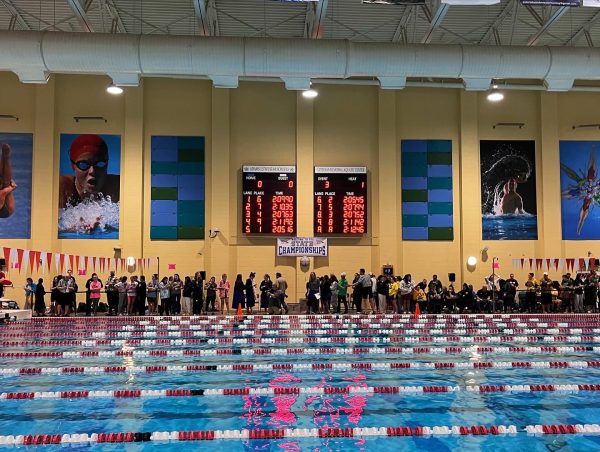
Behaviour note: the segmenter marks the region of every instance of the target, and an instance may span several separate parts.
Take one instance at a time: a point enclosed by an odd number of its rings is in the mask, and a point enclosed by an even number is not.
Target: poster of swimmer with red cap
[[[60,134],[60,168],[58,238],[69,239],[119,239],[121,137],[117,135],[75,134]]]

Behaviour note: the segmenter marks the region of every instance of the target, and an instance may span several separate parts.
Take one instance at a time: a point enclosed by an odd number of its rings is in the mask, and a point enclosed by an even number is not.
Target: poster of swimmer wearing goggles
[[[119,239],[121,138],[119,135],[73,134],[60,134],[60,175],[59,196],[58,239]]]

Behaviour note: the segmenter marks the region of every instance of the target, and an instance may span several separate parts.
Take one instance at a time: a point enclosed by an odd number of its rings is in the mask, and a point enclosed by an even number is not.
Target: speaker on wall
[[[452,283],[456,281],[456,277],[455,273],[448,273],[448,278],[449,282],[453,282]]]

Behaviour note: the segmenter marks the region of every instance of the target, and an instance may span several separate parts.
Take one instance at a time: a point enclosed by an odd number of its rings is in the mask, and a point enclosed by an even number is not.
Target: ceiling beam
[[[193,0],[193,4],[198,24],[198,28],[200,36],[219,36],[219,30],[216,11],[215,0]]]
[[[536,21],[541,26],[543,26],[544,22],[544,21],[542,18],[535,10],[531,5],[524,5],[527,10],[530,14]]]
[[[126,27],[122,21],[121,17],[112,0],[103,0],[103,7],[109,15],[113,21],[113,25],[111,28],[112,32],[127,33]]]
[[[547,21],[542,26],[529,40],[527,44],[529,46],[534,46],[538,44],[542,36],[549,30],[552,25],[556,22],[568,11],[569,7],[567,6],[564,6],[557,8]]]
[[[328,4],[329,0],[318,0],[318,2],[308,2],[304,30],[304,37],[312,39],[321,39],[323,34],[323,27],[327,12]]]
[[[434,14],[431,16],[429,28],[424,36],[421,41],[422,44],[427,44],[431,42],[433,35],[436,30],[441,24],[443,20],[449,9],[449,5],[445,3],[440,3]],[[423,11],[427,11],[426,9]]]
[[[30,30],[29,26],[26,22],[18,9],[14,5],[11,0],[0,0],[0,4],[2,4],[15,19],[15,25],[18,24],[21,30]]]
[[[578,40],[588,32],[591,27],[600,19],[600,11],[598,11],[573,34],[568,40],[564,42],[564,45],[576,44]]]
[[[501,25],[504,20],[509,16],[512,10],[516,14],[516,5],[518,5],[517,0],[509,0],[501,12],[496,18],[490,25],[485,33],[479,42],[479,46],[483,44],[496,32]]]
[[[413,11],[413,5],[408,5],[405,9],[403,14],[400,19],[393,37],[391,41],[395,43],[397,42],[408,43],[407,30],[407,25]]]
[[[72,11],[74,15],[77,19],[84,31],[89,32],[94,32],[94,29],[86,14],[87,8],[91,5],[92,1],[87,0],[85,6],[81,4],[79,0],[67,0],[67,2]]]

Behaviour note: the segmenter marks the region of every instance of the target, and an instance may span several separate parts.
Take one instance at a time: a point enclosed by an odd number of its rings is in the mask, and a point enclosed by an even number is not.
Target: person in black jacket
[[[140,278],[139,283],[136,290],[137,292],[136,303],[139,314],[141,316],[145,315],[146,307],[147,286],[145,276],[141,274]]]
[[[38,316],[45,316],[46,307],[44,299],[45,293],[45,289],[43,285],[43,279],[39,277],[38,283],[36,287],[35,293],[35,297],[34,310]]]
[[[260,308],[267,312],[268,310],[270,298],[270,292],[273,286],[273,283],[270,278],[270,274],[265,274],[263,280],[260,285],[260,290],[261,294],[260,301]]]
[[[204,286],[204,281],[203,281],[201,272],[196,272],[193,280],[192,281],[192,311],[194,315],[199,315],[202,311],[204,303],[204,294],[203,290]]]

